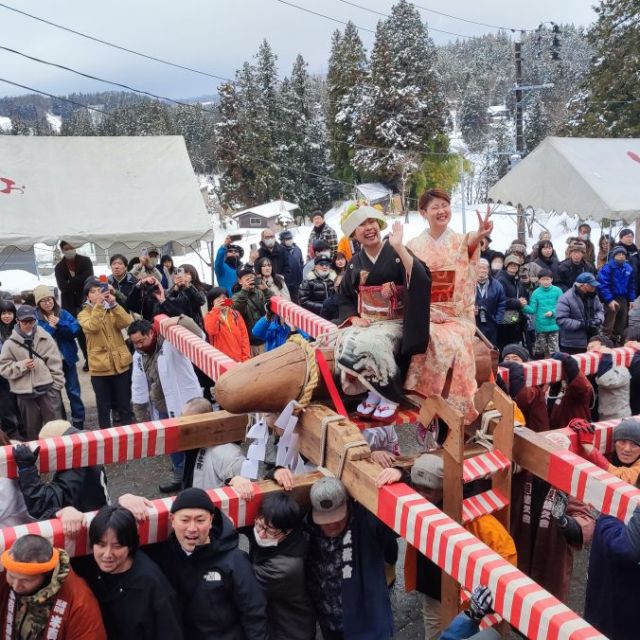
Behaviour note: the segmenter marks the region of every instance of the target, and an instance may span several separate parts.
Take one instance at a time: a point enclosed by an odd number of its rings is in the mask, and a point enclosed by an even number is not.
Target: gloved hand
[[[35,465],[39,455],[40,447],[36,447],[33,451],[25,444],[21,444],[13,447],[13,456],[19,470],[23,470]]]
[[[563,366],[563,372],[568,383],[571,383],[577,376],[580,372],[579,366],[576,360],[569,354],[561,352],[553,352],[550,357],[561,362]]]
[[[564,492],[556,491],[553,503],[551,507],[551,514],[554,519],[561,528],[565,528],[568,521],[566,514],[568,503],[568,496]]]
[[[509,370],[509,379],[508,390],[510,397],[514,399],[525,386],[524,371],[522,364],[512,361],[504,361],[499,365]]]
[[[610,464],[606,457],[597,449],[593,446],[592,450],[587,453],[585,457],[591,462],[595,465],[605,470],[608,470]]]
[[[471,595],[469,607],[465,612],[472,620],[479,621],[485,616],[492,611],[493,597],[490,588],[487,586],[478,585],[474,590]]]
[[[574,418],[569,421],[567,426],[573,430],[578,436],[578,442],[581,444],[594,444],[595,428],[593,424],[584,419],[578,418]]]

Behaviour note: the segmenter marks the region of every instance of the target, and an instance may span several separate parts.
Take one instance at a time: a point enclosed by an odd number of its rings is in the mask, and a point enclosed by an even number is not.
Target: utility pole
[[[522,76],[521,33],[516,33],[514,42],[515,64],[515,87],[516,109],[516,152],[520,159],[524,152],[523,117],[523,107],[522,100],[523,96],[522,83]],[[517,234],[519,242],[526,243],[525,230],[524,208],[518,203],[517,218]]]

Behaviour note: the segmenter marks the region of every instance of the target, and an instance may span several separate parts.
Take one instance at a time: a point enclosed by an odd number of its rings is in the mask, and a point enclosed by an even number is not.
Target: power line
[[[180,106],[184,106],[193,108],[209,114],[213,113],[212,112],[196,104],[188,103],[179,101],[144,90],[135,88],[119,82],[98,77],[72,68],[61,64],[45,60],[5,46],[0,45],[0,49],[23,57],[32,61],[64,70],[89,79],[108,84],[128,90],[135,93],[145,95],[160,100],[169,102]]]
[[[525,29],[496,25],[472,20],[450,14],[437,10],[432,9],[413,3],[415,7],[423,11],[432,13],[470,24],[473,24],[501,30],[505,30],[513,32],[534,31],[531,29]]]
[[[370,8],[356,3],[348,0],[339,0],[340,2],[383,17],[390,18],[390,15]],[[436,28],[429,25],[428,27],[429,31],[433,31],[450,35],[463,38],[471,38],[476,36],[465,35],[457,33]]]
[[[96,37],[65,26],[37,16],[0,2],[0,7],[48,25],[79,36],[122,51],[163,64],[208,77],[223,81],[231,81],[228,78],[176,63],[134,50]]]
[[[348,22],[323,14],[301,6],[287,1],[288,0],[275,0],[280,3],[313,15],[324,18],[331,21],[344,25],[348,25]],[[361,27],[357,25],[354,25],[358,30],[376,34],[374,30],[364,27]]]

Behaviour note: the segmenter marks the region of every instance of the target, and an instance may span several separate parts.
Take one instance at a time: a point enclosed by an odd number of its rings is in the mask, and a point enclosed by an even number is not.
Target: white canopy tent
[[[581,218],[599,221],[605,218],[630,222],[640,217],[640,138],[612,139],[548,137],[533,151],[490,189],[489,197],[492,201],[572,214]]]
[[[133,248],[145,243],[160,246],[172,241],[188,246],[212,238],[212,226],[182,136],[138,137],[64,137],[0,136],[0,247],[12,246],[25,250],[37,243],[52,245],[62,238],[76,245],[92,242],[104,249],[116,244]]]

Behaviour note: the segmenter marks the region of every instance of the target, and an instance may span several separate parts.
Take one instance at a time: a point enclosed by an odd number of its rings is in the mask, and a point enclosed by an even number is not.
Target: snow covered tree
[[[326,114],[326,124],[330,140],[330,153],[334,168],[334,176],[347,181],[353,180],[355,176],[352,164],[353,149],[350,143],[354,142],[356,110],[366,70],[366,54],[356,26],[350,20],[345,27],[344,34],[337,30],[333,33],[327,76],[328,99]]]
[[[195,171],[202,173],[212,172],[215,164],[214,143],[214,124],[215,114],[205,109],[199,104],[185,106],[180,104],[173,110],[172,115],[176,133],[183,136]]]
[[[475,82],[471,82],[467,87],[458,113],[460,128],[464,140],[470,150],[476,152],[482,149],[486,145],[489,126],[488,107],[490,106],[487,98],[487,94],[484,88]]]
[[[66,136],[92,136],[97,134],[89,110],[85,109],[76,109],[72,114],[68,120],[63,120],[61,128],[61,135]]]
[[[353,166],[363,174],[374,179],[398,183],[405,168],[406,152],[425,153],[429,151],[447,151],[446,137],[440,135],[445,129],[445,104],[434,67],[435,49],[416,8],[405,0],[401,0],[392,8],[390,17],[378,23],[369,71],[365,80],[360,104],[356,108],[356,142],[359,146],[354,151]]]
[[[617,137],[636,137],[640,135],[640,103],[638,97],[640,90],[638,71],[640,67],[640,0],[602,0],[595,10],[599,17],[588,33],[588,38],[596,52],[580,95],[573,105],[574,113],[571,124],[572,132],[577,135]]]

